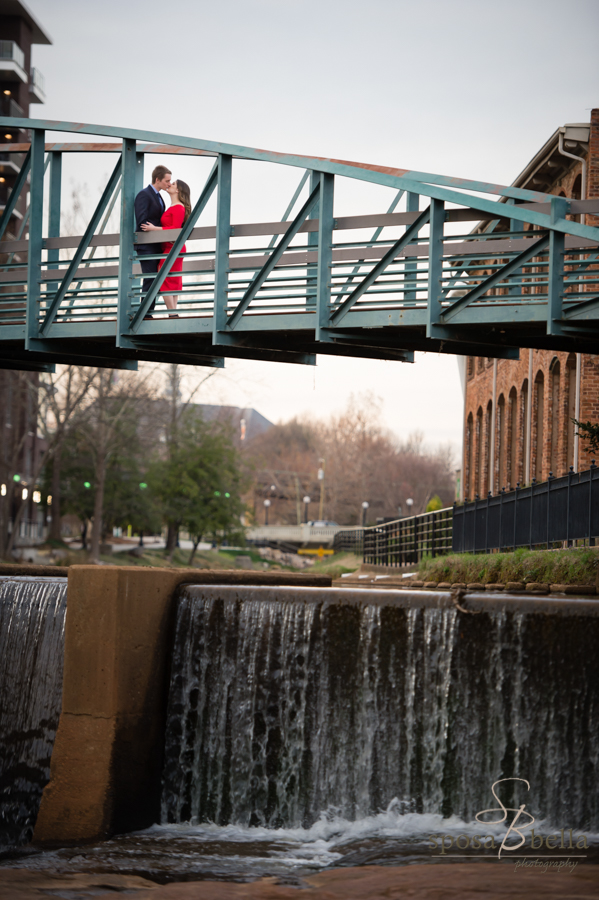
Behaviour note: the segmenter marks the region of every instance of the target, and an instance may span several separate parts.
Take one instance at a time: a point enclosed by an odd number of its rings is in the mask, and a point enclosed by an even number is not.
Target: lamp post
[[[414,502],[412,498],[407,498],[406,503],[408,507],[408,516],[411,516],[413,504]]]
[[[321,464],[317,473],[317,477],[320,484],[320,492],[319,515],[319,519],[322,520],[324,519],[324,489],[325,473],[326,459],[321,457],[319,461]]]
[[[264,501],[265,515],[265,526],[268,526],[268,513],[271,503],[270,499],[265,499]]]
[[[304,506],[305,506],[304,511],[304,523],[308,523],[308,511],[309,503],[311,502],[311,498],[307,495],[306,494],[303,498]]]
[[[362,512],[361,517],[362,521],[361,524],[364,529],[365,525],[366,512],[369,507],[369,503],[367,501],[363,501],[361,505],[362,509]]]

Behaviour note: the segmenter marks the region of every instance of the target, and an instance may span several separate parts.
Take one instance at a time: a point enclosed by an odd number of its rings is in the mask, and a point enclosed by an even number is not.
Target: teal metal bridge
[[[599,353],[599,228],[586,223],[585,218],[599,213],[599,200],[577,201],[524,189],[374,165],[272,152],[167,134],[54,121],[0,118],[4,130],[30,129],[31,144],[3,144],[2,153],[21,153],[23,161],[0,221],[0,367],[47,371],[58,363],[135,369],[139,360],[221,367],[227,357],[314,364],[317,354],[413,361],[414,350],[517,359],[520,347]],[[156,243],[156,256],[161,257],[162,232],[134,234],[134,197],[143,186],[144,157],[150,153],[157,163],[172,155],[202,157],[207,176],[185,227],[167,234],[176,241],[148,294],[142,296],[140,267],[134,244]],[[113,168],[83,236],[61,235],[61,198],[65,167],[75,153],[111,160]],[[251,195],[280,193],[280,166],[300,170],[299,183],[280,222],[232,221],[232,201],[251,184]],[[177,318],[170,318],[159,300],[150,320],[145,317],[184,241],[187,245]],[[388,210],[357,215],[335,215],[335,204],[351,204],[358,181],[388,189]],[[29,192],[29,204],[16,235],[6,232],[22,192]],[[46,132],[93,137],[95,143],[47,142]],[[118,214],[119,232],[107,233],[107,223]]]

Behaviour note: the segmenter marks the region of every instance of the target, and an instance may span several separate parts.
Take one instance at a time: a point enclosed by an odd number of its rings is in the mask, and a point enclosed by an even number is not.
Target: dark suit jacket
[[[165,209],[165,207],[160,197],[154,190],[151,185],[149,185],[137,194],[134,204],[136,224],[136,231],[141,233],[141,224],[148,222],[156,226],[161,226],[161,217]],[[137,249],[151,253],[160,252],[155,244],[145,244],[141,245],[137,245]]]

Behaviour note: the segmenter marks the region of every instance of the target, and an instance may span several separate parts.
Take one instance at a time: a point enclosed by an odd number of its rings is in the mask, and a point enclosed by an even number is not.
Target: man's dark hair
[[[172,174],[171,170],[169,170],[166,166],[162,165],[157,165],[154,169],[152,173],[152,185],[158,180],[162,181],[166,174]]]

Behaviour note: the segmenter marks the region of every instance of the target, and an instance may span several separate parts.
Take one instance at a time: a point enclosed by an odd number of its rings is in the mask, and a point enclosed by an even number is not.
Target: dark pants
[[[152,275],[157,274],[159,260],[155,259],[146,260],[142,258],[145,255],[155,255],[158,251],[158,244],[152,244],[150,245],[137,245],[136,248],[137,255],[138,255],[142,273]],[[154,278],[143,278],[142,289],[142,300],[149,290],[153,282]],[[154,309],[156,300],[153,302],[145,314],[151,314]]]

